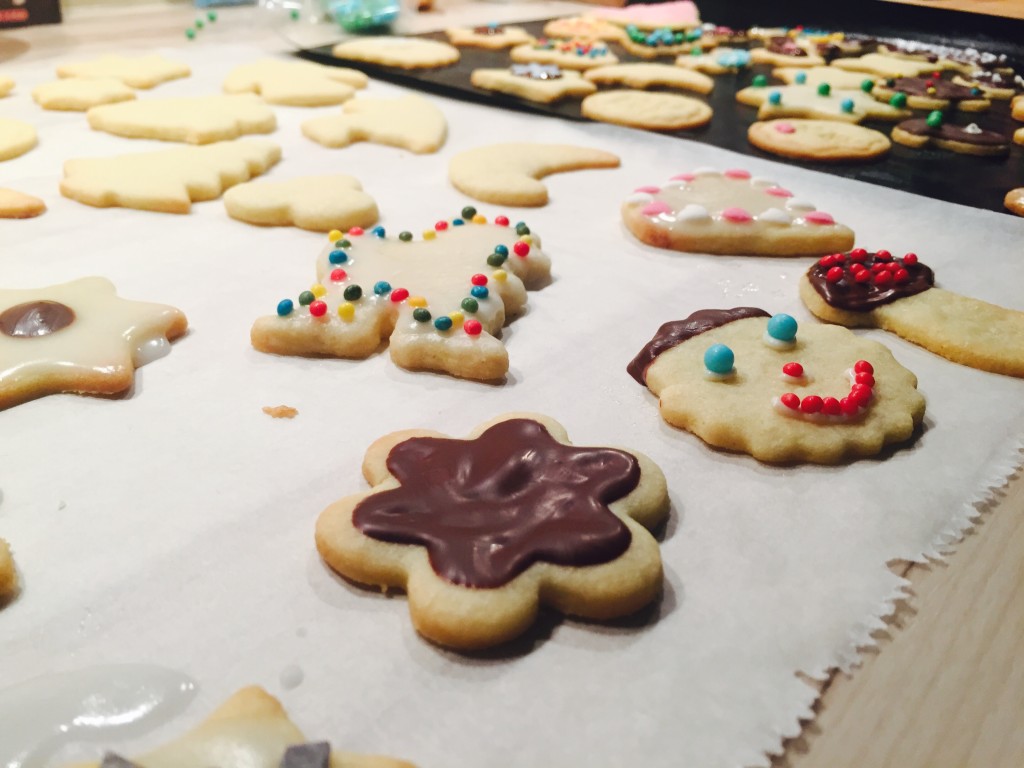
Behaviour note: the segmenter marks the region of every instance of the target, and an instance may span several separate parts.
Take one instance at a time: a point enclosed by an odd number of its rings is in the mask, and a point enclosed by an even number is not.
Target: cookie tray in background
[[[707,101],[715,113],[710,123],[702,128],[667,133],[745,154],[774,160],[973,207],[1004,212],[1003,199],[1008,190],[1024,185],[1024,147],[1012,143],[1008,157],[981,157],[928,148],[917,150],[894,143],[891,152],[880,160],[865,162],[828,163],[794,160],[766,153],[752,146],[747,139],[747,128],[756,120],[757,108],[739,104],[734,97],[738,90],[749,85],[756,74],[770,75],[772,66],[755,65],[740,73],[714,76],[715,88],[707,97],[689,91],[664,89]],[[374,77],[418,90],[497,107],[571,120],[587,120],[580,113],[580,99],[568,99],[552,104],[540,104],[508,95],[483,90],[470,85],[470,73],[477,68],[507,67],[511,63],[507,49],[494,51],[460,46],[461,58],[457,64],[433,69],[409,70],[335,58],[330,45],[298,51],[300,57],[325,64],[354,67]],[[994,101],[991,109],[984,113],[963,113],[952,118],[955,122],[972,122],[1011,135],[1020,124],[1011,120],[1008,101]],[[890,26],[882,28],[865,25],[855,29],[846,24],[841,31],[894,37],[900,31]],[[964,38],[938,40],[932,35],[905,33],[908,39],[966,45],[972,42]],[[612,42],[608,45],[621,62],[644,61]],[[860,124],[890,134],[893,122],[866,120]],[[541,37],[546,20],[516,24]],[[443,32],[420,35],[427,39],[448,41]],[[989,40],[978,39],[974,44],[986,51],[994,47]],[[1024,58],[1017,49],[1013,61],[1020,66]],[[675,57],[661,57],[652,61],[671,63]],[[718,23],[718,19],[705,9],[706,19]],[[486,125],[481,126],[481,140],[486,140]],[[670,158],[666,158],[666,169],[675,168]],[[890,4],[870,3],[889,9]],[[925,116],[925,111],[915,110],[915,115]],[[770,76],[769,83],[782,84]],[[1006,20],[990,21],[995,26]]]

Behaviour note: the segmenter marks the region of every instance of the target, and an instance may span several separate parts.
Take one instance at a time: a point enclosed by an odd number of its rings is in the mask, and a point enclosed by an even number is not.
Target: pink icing
[[[697,6],[689,0],[678,0],[680,1],[655,4],[640,4],[622,8],[595,8],[588,14],[596,17],[611,20],[617,20],[627,23],[646,23],[671,26],[678,25],[695,26],[700,23],[699,12]]]
[[[785,134],[791,134],[795,132],[795,128],[791,124],[787,122],[779,122],[774,124],[775,131]]]
[[[778,186],[774,186],[764,189],[765,193],[773,196],[787,198],[793,196],[793,193],[786,189]]]
[[[660,192],[660,187],[656,186],[642,186],[635,189],[634,192],[642,193],[655,194]]]
[[[647,204],[642,210],[642,214],[648,216],[655,216],[663,213],[667,213],[672,210],[670,206],[663,201],[654,201]]]
[[[672,176],[670,180],[677,181],[692,181],[696,178],[695,174],[689,173],[682,173]]]
[[[743,208],[735,207],[730,207],[725,209],[721,212],[721,216],[727,220],[736,223],[742,223],[751,221],[752,217],[750,213]]]
[[[821,225],[831,225],[835,223],[834,219],[830,214],[819,211],[812,211],[804,214],[805,221]]]
[[[751,174],[747,171],[740,169],[733,169],[724,171],[724,176],[731,179],[745,180],[750,178]]]

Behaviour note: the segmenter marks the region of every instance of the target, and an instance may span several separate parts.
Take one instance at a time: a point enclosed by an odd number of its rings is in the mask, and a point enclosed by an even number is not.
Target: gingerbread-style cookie
[[[639,187],[624,201],[621,210],[626,227],[643,242],[659,247],[688,252],[722,254],[743,254],[773,256],[802,256],[828,253],[852,246],[854,235],[849,228],[836,222],[830,214],[817,210],[810,202],[795,197],[792,192],[766,179],[754,178],[745,170],[728,170],[721,172],[707,167],[679,174],[663,185]]]
[[[451,65],[459,61],[460,57],[458,49],[446,43],[420,38],[393,36],[377,36],[351,39],[335,45],[332,50],[332,55],[338,58],[372,63],[405,69],[433,68]]]
[[[407,590],[413,626],[427,639],[460,650],[480,649],[506,642],[529,629],[542,603],[570,616],[603,620],[631,614],[655,599],[661,589],[662,569],[658,544],[648,530],[663,522],[669,508],[665,480],[659,468],[643,454],[613,448],[572,446],[563,427],[548,416],[511,413],[481,425],[466,439],[453,439],[436,432],[413,430],[393,433],[376,441],[368,450],[362,468],[372,491],[345,498],[324,509],[316,526],[316,544],[321,555],[332,569],[359,583]]]
[[[908,441],[923,418],[926,403],[916,388],[916,376],[901,366],[885,346],[839,327],[816,324],[798,328],[794,318],[782,314],[771,316],[762,309],[742,307],[725,310],[701,310],[680,321],[666,322],[627,367],[628,373],[658,396],[661,415],[670,424],[692,432],[707,443],[721,449],[747,453],[762,461],[773,463],[804,462],[830,464],[876,455],[887,445]]]
[[[888,152],[891,146],[889,139],[881,132],[851,123],[839,121],[794,119],[780,119],[755,122],[748,128],[748,138],[751,144],[765,151],[786,157],[827,162],[874,159]]]
[[[34,128],[29,124],[19,120],[0,117],[0,161],[8,160],[21,156],[36,146],[37,142],[37,136]]]
[[[567,70],[585,70],[594,67],[618,63],[618,58],[612,53],[604,42],[587,39],[549,39],[543,38],[533,43],[516,46],[511,49],[510,56],[513,62],[522,63],[553,64]]]
[[[18,579],[17,572],[11,551],[8,542],[0,537],[0,609],[8,604],[16,595],[18,591]]]
[[[585,79],[577,70],[563,70],[556,65],[546,65],[534,63],[514,64],[509,69],[475,69],[471,74],[471,83],[475,86],[484,89],[513,95],[540,103],[551,103],[569,97],[582,97],[597,91],[597,86]]]
[[[879,327],[955,362],[990,372],[1024,377],[1024,312],[1008,309],[934,287],[934,272],[911,253],[895,259],[888,251],[869,252],[856,248],[848,253],[829,255],[819,260],[800,281],[800,296],[809,309],[822,320],[851,327]]]
[[[37,197],[14,190],[4,188],[0,188],[0,218],[17,219],[32,218],[42,214],[47,209],[44,201]]]
[[[164,82],[190,76],[190,68],[182,62],[171,60],[159,55],[132,56],[106,55],[93,59],[67,63],[57,67],[56,74],[61,78],[96,78],[111,77],[121,80],[124,84],[137,89],[149,89]]]
[[[447,120],[433,102],[420,96],[411,94],[403,97],[387,99],[357,98],[343,105],[341,114],[327,115],[306,120],[300,127],[304,136],[326,147],[338,148],[362,141],[399,147],[420,154],[436,152],[445,142],[447,135]]]
[[[708,76],[693,70],[668,64],[646,63],[634,63],[636,62],[599,67],[587,70],[583,75],[587,80],[599,84],[620,84],[630,88],[643,89],[658,87],[677,88],[707,94],[711,92],[715,82]]]
[[[222,87],[228,94],[251,93],[259,94],[266,103],[294,106],[323,106],[340,104],[353,97],[356,89],[365,88],[369,80],[363,72],[348,68],[327,66],[309,61],[277,59],[263,59],[235,67],[227,76]]]
[[[440,221],[417,242],[409,231],[388,237],[381,226],[370,232],[352,230],[324,248],[317,261],[317,281],[311,289],[278,304],[277,314],[258,319],[251,330],[252,345],[260,351],[288,355],[321,355],[363,359],[377,350],[383,340],[389,339],[392,361],[406,369],[439,371],[463,378],[487,381],[501,380],[508,371],[508,352],[496,336],[503,325],[521,312],[527,301],[526,290],[540,286],[550,277],[550,260],[540,249],[540,240],[523,222],[510,227],[508,218],[499,215],[491,224],[472,207],[465,207],[458,219]]]
[[[244,183],[228,189],[223,198],[227,212],[233,218],[253,224],[268,226],[293,226],[314,231],[328,232],[334,229],[346,230],[352,227],[371,227],[379,218],[377,205],[373,198],[363,191],[360,182],[352,176],[336,174],[332,175],[300,177],[286,180],[263,180]]]
[[[775,118],[791,117],[813,119],[841,120],[848,122],[858,122],[863,119],[897,120],[907,118],[911,114],[909,110],[878,101],[862,90],[850,90],[832,89],[827,83],[816,86],[803,85],[765,86],[759,82],[737,92],[736,99],[741,103],[758,107],[758,118],[763,120]]]
[[[118,78],[109,77],[87,78],[66,78],[37,86],[32,92],[32,97],[43,109],[65,111],[85,111],[95,106],[132,100],[136,98],[135,91]]]
[[[815,48],[803,41],[799,41],[785,35],[766,38],[764,47],[756,48],[751,51],[751,58],[754,63],[771,65],[777,67],[817,67],[825,65],[825,59],[813,52]]]
[[[0,289],[0,410],[53,393],[113,395],[128,391],[134,382],[134,369],[167,354],[170,341],[184,334],[187,328],[186,317],[177,309],[169,306],[124,300],[116,295],[114,286],[102,277],[90,277],[39,289]]]
[[[446,30],[446,34],[453,45],[482,48],[490,50],[496,50],[532,42],[534,38],[523,27],[511,26],[505,26],[495,23],[474,27],[451,27]]]
[[[894,127],[892,133],[892,141],[914,148],[923,148],[930,145],[943,149],[964,154],[985,155],[1000,155],[1008,153],[1010,138],[996,131],[983,129],[975,123],[971,123],[966,126],[958,126],[947,123],[942,112],[934,111],[926,118],[916,118],[902,122]]]
[[[621,8],[595,7],[588,15],[625,27],[632,25],[643,30],[656,30],[666,28],[675,30],[696,28],[701,24],[698,7],[689,0],[676,0],[672,2],[634,4]]]
[[[93,107],[86,114],[89,124],[94,129],[129,138],[142,138],[198,144],[206,144],[235,139],[247,134],[270,133],[276,129],[276,119],[272,110],[258,97],[252,94],[237,94],[194,97],[137,100]]]
[[[825,84],[829,85],[830,89],[845,90],[853,90],[860,89],[869,92],[874,87],[875,79],[859,72],[848,71],[828,66],[804,67],[778,67],[772,70],[772,75],[788,84],[795,85],[808,85],[816,88],[820,85]]]
[[[1004,206],[1013,213],[1019,216],[1024,216],[1024,187],[1015,189],[1009,191],[1004,198]]]
[[[992,103],[984,96],[980,88],[961,85],[937,78],[912,77],[888,78],[879,81],[871,91],[871,95],[880,100],[898,106],[906,105],[914,109],[945,110],[951,107],[963,111],[975,112],[987,110]]]
[[[707,124],[712,116],[712,109],[704,102],[690,97],[675,94],[622,89],[600,92],[586,97],[581,104],[582,115],[595,120],[644,129],[669,131],[695,128]]]
[[[699,71],[712,75],[717,75],[737,72],[750,66],[751,60],[749,51],[730,48],[718,48],[709,52],[705,52],[699,48],[694,47],[689,54],[680,55],[675,61],[676,66]]]
[[[109,752],[101,763],[84,763],[66,768],[142,768],[200,766],[217,766],[243,768],[414,768],[410,763],[389,757],[334,751],[328,742],[308,742],[277,699],[258,686],[250,686],[236,692],[197,726],[180,737],[130,761]]]

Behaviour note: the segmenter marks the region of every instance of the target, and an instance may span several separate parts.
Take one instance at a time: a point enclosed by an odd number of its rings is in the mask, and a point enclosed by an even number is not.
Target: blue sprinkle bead
[[[333,250],[329,255],[329,260],[331,264],[342,264],[348,261],[348,254],[342,250]]]
[[[384,238],[386,234],[384,227],[380,226],[376,226],[371,230],[372,234],[373,234],[379,238]]]
[[[768,99],[769,103],[773,105],[777,105],[781,104],[782,100],[782,94],[778,91],[773,91],[769,94]]]
[[[460,218],[456,218],[451,221],[453,226],[463,226],[465,222],[464,221],[464,220]]]
[[[434,320],[434,326],[439,331],[447,331],[451,329],[453,324],[451,318],[447,316],[440,316]]]
[[[767,324],[767,332],[770,337],[779,341],[788,342],[795,340],[797,333],[798,325],[796,320],[789,315],[780,313],[775,315],[770,318]]]
[[[277,314],[283,317],[289,315],[293,311],[294,307],[292,300],[288,299],[282,299],[277,306]]]
[[[494,247],[494,252],[506,257],[509,255],[509,250],[507,246],[499,244]]]
[[[373,290],[376,295],[386,295],[390,293],[393,287],[386,281],[379,281],[374,284]]]
[[[847,98],[842,100],[841,104],[841,108],[844,113],[852,113],[854,109],[854,102],[851,98]]]
[[[486,299],[489,294],[489,289],[485,286],[473,286],[470,292],[472,296],[478,299]]]
[[[807,77],[806,72],[798,72],[795,77],[795,84],[799,84],[801,85],[806,83]]]
[[[735,358],[733,352],[728,346],[721,344],[714,344],[707,349],[704,356],[704,364],[708,371],[717,374],[728,374],[733,370]]]

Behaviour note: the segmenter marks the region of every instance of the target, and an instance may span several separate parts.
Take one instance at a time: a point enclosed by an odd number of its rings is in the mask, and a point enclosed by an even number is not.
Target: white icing
[[[736,369],[735,367],[727,373],[720,373],[714,372],[709,369],[705,368],[704,373],[705,378],[711,381],[726,381],[735,378],[736,374]]]
[[[982,133],[982,129],[975,123],[971,123],[964,128],[964,132],[969,134],[976,135]]]
[[[778,208],[769,208],[756,216],[758,221],[762,221],[781,224],[788,224],[792,223],[793,219],[790,215]]]
[[[133,352],[133,363],[137,368],[166,356],[170,351],[171,345],[164,336],[148,339],[139,345]]]
[[[816,206],[815,205],[806,200],[795,198],[789,198],[785,204],[786,208],[791,211],[806,212],[816,211]]]
[[[654,198],[652,194],[640,192],[634,192],[625,198],[625,204],[641,204],[651,202]]]
[[[750,184],[755,187],[760,188],[774,187],[777,184],[772,180],[768,179],[764,177],[752,177],[750,180]]]
[[[791,376],[781,372],[780,379],[795,386],[805,386],[809,384],[813,381],[814,378],[805,373],[800,376]]]
[[[784,350],[793,348],[796,344],[796,339],[788,341],[781,340],[771,336],[766,330],[762,338],[765,344],[775,349]]]
[[[721,175],[720,171],[715,168],[707,166],[702,166],[693,170],[692,174],[699,177],[706,176],[717,176]]]
[[[711,217],[708,211],[704,206],[697,204],[687,204],[676,216],[676,220],[683,222],[692,222],[706,220],[710,220]]]

